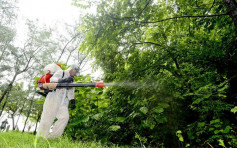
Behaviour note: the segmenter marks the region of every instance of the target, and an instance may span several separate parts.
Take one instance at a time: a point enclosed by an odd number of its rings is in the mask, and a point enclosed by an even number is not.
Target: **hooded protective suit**
[[[43,107],[43,110],[40,122],[39,128],[37,133],[37,137],[39,137],[52,138],[61,136],[68,122],[69,118],[68,106],[69,102],[68,100],[70,100],[74,99],[74,88],[68,88],[70,89],[64,88],[59,88],[54,91],[49,93],[46,97]],[[61,79],[69,78],[70,74],[69,71],[73,68],[70,68],[65,71],[61,70],[56,71],[54,75],[50,78],[50,82],[54,82],[56,83]],[[51,126],[52,125],[55,118],[59,119],[56,121],[51,133],[49,135],[49,131]]]

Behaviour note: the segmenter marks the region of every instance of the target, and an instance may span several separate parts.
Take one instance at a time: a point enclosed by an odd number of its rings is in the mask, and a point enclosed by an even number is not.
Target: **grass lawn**
[[[61,137],[63,138],[45,140],[41,138],[39,139],[36,138],[36,136],[29,133],[23,133],[14,131],[10,131],[8,132],[0,133],[0,148],[120,148],[117,146],[111,146],[109,147],[101,144],[97,142],[76,142],[66,137]]]

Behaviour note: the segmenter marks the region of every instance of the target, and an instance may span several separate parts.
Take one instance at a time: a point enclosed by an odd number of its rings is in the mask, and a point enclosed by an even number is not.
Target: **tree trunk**
[[[13,125],[13,130],[17,129],[16,128],[16,126],[14,120],[14,116],[17,110],[12,114],[11,113],[12,117]]]
[[[3,112],[7,102],[8,95],[7,93],[6,99],[3,105],[0,113],[0,118],[2,114],[2,112]]]
[[[7,94],[8,93],[10,92],[13,85],[13,83],[14,83],[16,78],[19,73],[17,72],[16,72],[13,78],[10,83],[6,89],[3,93],[0,99],[0,104],[2,102],[4,98]]]
[[[14,114],[11,114],[12,121],[12,125],[14,131],[15,130],[14,119]]]
[[[33,102],[34,95],[31,101],[30,106],[30,107],[28,111],[26,121],[25,119],[24,127],[22,131],[22,133],[24,133],[26,125],[27,122],[30,115],[31,109]]]
[[[230,61],[229,59],[227,67],[228,71],[227,76],[229,78],[229,82],[228,99],[229,97],[228,103],[230,103],[234,105],[237,105],[237,98],[236,100],[237,94],[237,68],[236,70],[237,64],[237,49],[236,51],[237,45],[237,40],[235,40],[235,44],[232,50],[228,53],[226,54],[233,55],[230,57]],[[234,24],[235,25],[236,33],[237,35],[237,4],[235,0],[222,0],[224,3],[226,7],[230,17],[231,17]]]
[[[23,70],[20,70],[16,71],[13,77],[13,78],[10,83],[6,89],[3,93],[1,97],[0,98],[0,104],[2,102],[7,93],[9,93],[11,91],[13,84],[15,81],[17,76],[22,73],[27,71],[29,67],[30,62],[32,58],[31,56],[28,61],[27,59],[27,63]]]
[[[36,126],[34,132],[34,136],[36,134],[37,126],[41,116],[41,114],[39,114],[36,122]]]
[[[224,3],[227,9],[227,13],[228,12],[230,17],[231,17],[236,28],[237,28],[237,4],[235,0],[223,0]]]

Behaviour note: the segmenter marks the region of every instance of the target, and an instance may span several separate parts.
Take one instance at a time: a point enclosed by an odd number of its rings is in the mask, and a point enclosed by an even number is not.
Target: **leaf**
[[[84,116],[81,120],[81,122],[85,122],[89,121],[89,116]]]
[[[230,112],[233,112],[235,114],[237,111],[237,106],[236,106],[230,110],[232,111]]]
[[[217,128],[222,127],[220,126],[222,125],[218,124],[213,125]]]
[[[213,131],[215,129],[213,128],[209,128],[209,131]]]
[[[39,104],[44,104],[44,100],[37,100],[36,103]]]
[[[35,82],[36,81],[40,79],[40,77],[34,77]]]
[[[214,133],[215,134],[217,134],[221,132],[219,130],[215,130]]]
[[[143,114],[146,114],[148,111],[147,107],[141,107],[140,110]]]
[[[159,107],[155,109],[154,112],[156,113],[160,113],[164,112],[164,109]]]
[[[224,145],[224,140],[220,139],[217,141],[219,141],[219,145],[225,147],[226,148],[225,143]]]
[[[155,120],[159,123],[163,123],[167,122],[167,118],[162,116],[158,118]]]
[[[179,141],[183,142],[184,140],[182,136],[180,136],[179,139]]]
[[[195,94],[193,93],[188,93],[186,94],[182,95],[184,96],[191,96]]]
[[[103,113],[99,113],[92,116],[92,118],[96,120],[99,120],[103,115]]]
[[[230,131],[230,129],[232,129],[230,126],[226,126],[226,127],[223,132],[224,133],[229,133]]]
[[[170,105],[166,103],[159,103],[158,106],[160,106],[162,108],[168,108]]]
[[[228,84],[227,86],[225,81],[223,84],[222,83],[218,86],[225,84],[223,85],[225,86],[219,89],[218,88],[218,92],[221,92],[228,88]]]
[[[211,96],[213,95],[211,94],[207,94],[203,96],[204,97],[201,97],[205,99],[210,97]]]
[[[109,130],[112,131],[116,131],[120,129],[121,127],[118,125],[113,125],[109,127]]]
[[[226,98],[227,96],[222,94],[218,94],[219,98],[220,97]]]
[[[183,142],[184,140],[182,136],[182,132],[183,131],[179,130],[176,132],[176,135],[179,139],[179,141]]]
[[[81,123],[82,122],[88,122],[89,120],[89,116],[85,115],[87,116],[82,116],[80,117],[75,121],[70,124],[71,126],[75,126]]]
[[[185,148],[186,147],[190,147],[190,144],[186,144]]]
[[[176,133],[176,135],[181,134],[182,134],[182,131],[180,130],[179,129]]]
[[[210,124],[219,123],[220,121],[220,119],[215,119],[217,120],[212,120],[211,119]]]
[[[199,98],[195,100],[192,104],[198,104],[205,99],[203,98]]]
[[[126,117],[116,117],[116,121],[119,122],[124,122],[126,119]]]
[[[198,127],[203,127],[205,124],[205,122],[200,122],[199,124],[198,122]]]

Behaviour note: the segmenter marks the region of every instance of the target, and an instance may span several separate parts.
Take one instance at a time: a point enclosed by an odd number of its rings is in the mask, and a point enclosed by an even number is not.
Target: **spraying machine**
[[[78,87],[96,87],[103,88],[104,86],[104,82],[97,82],[93,83],[38,83],[38,88],[37,93],[41,95],[45,96],[50,92],[58,88],[63,88]]]
[[[40,88],[45,89],[53,90],[57,88],[63,88],[78,87],[98,87],[103,88],[104,86],[104,82],[96,82],[94,83],[40,83],[39,86]]]

